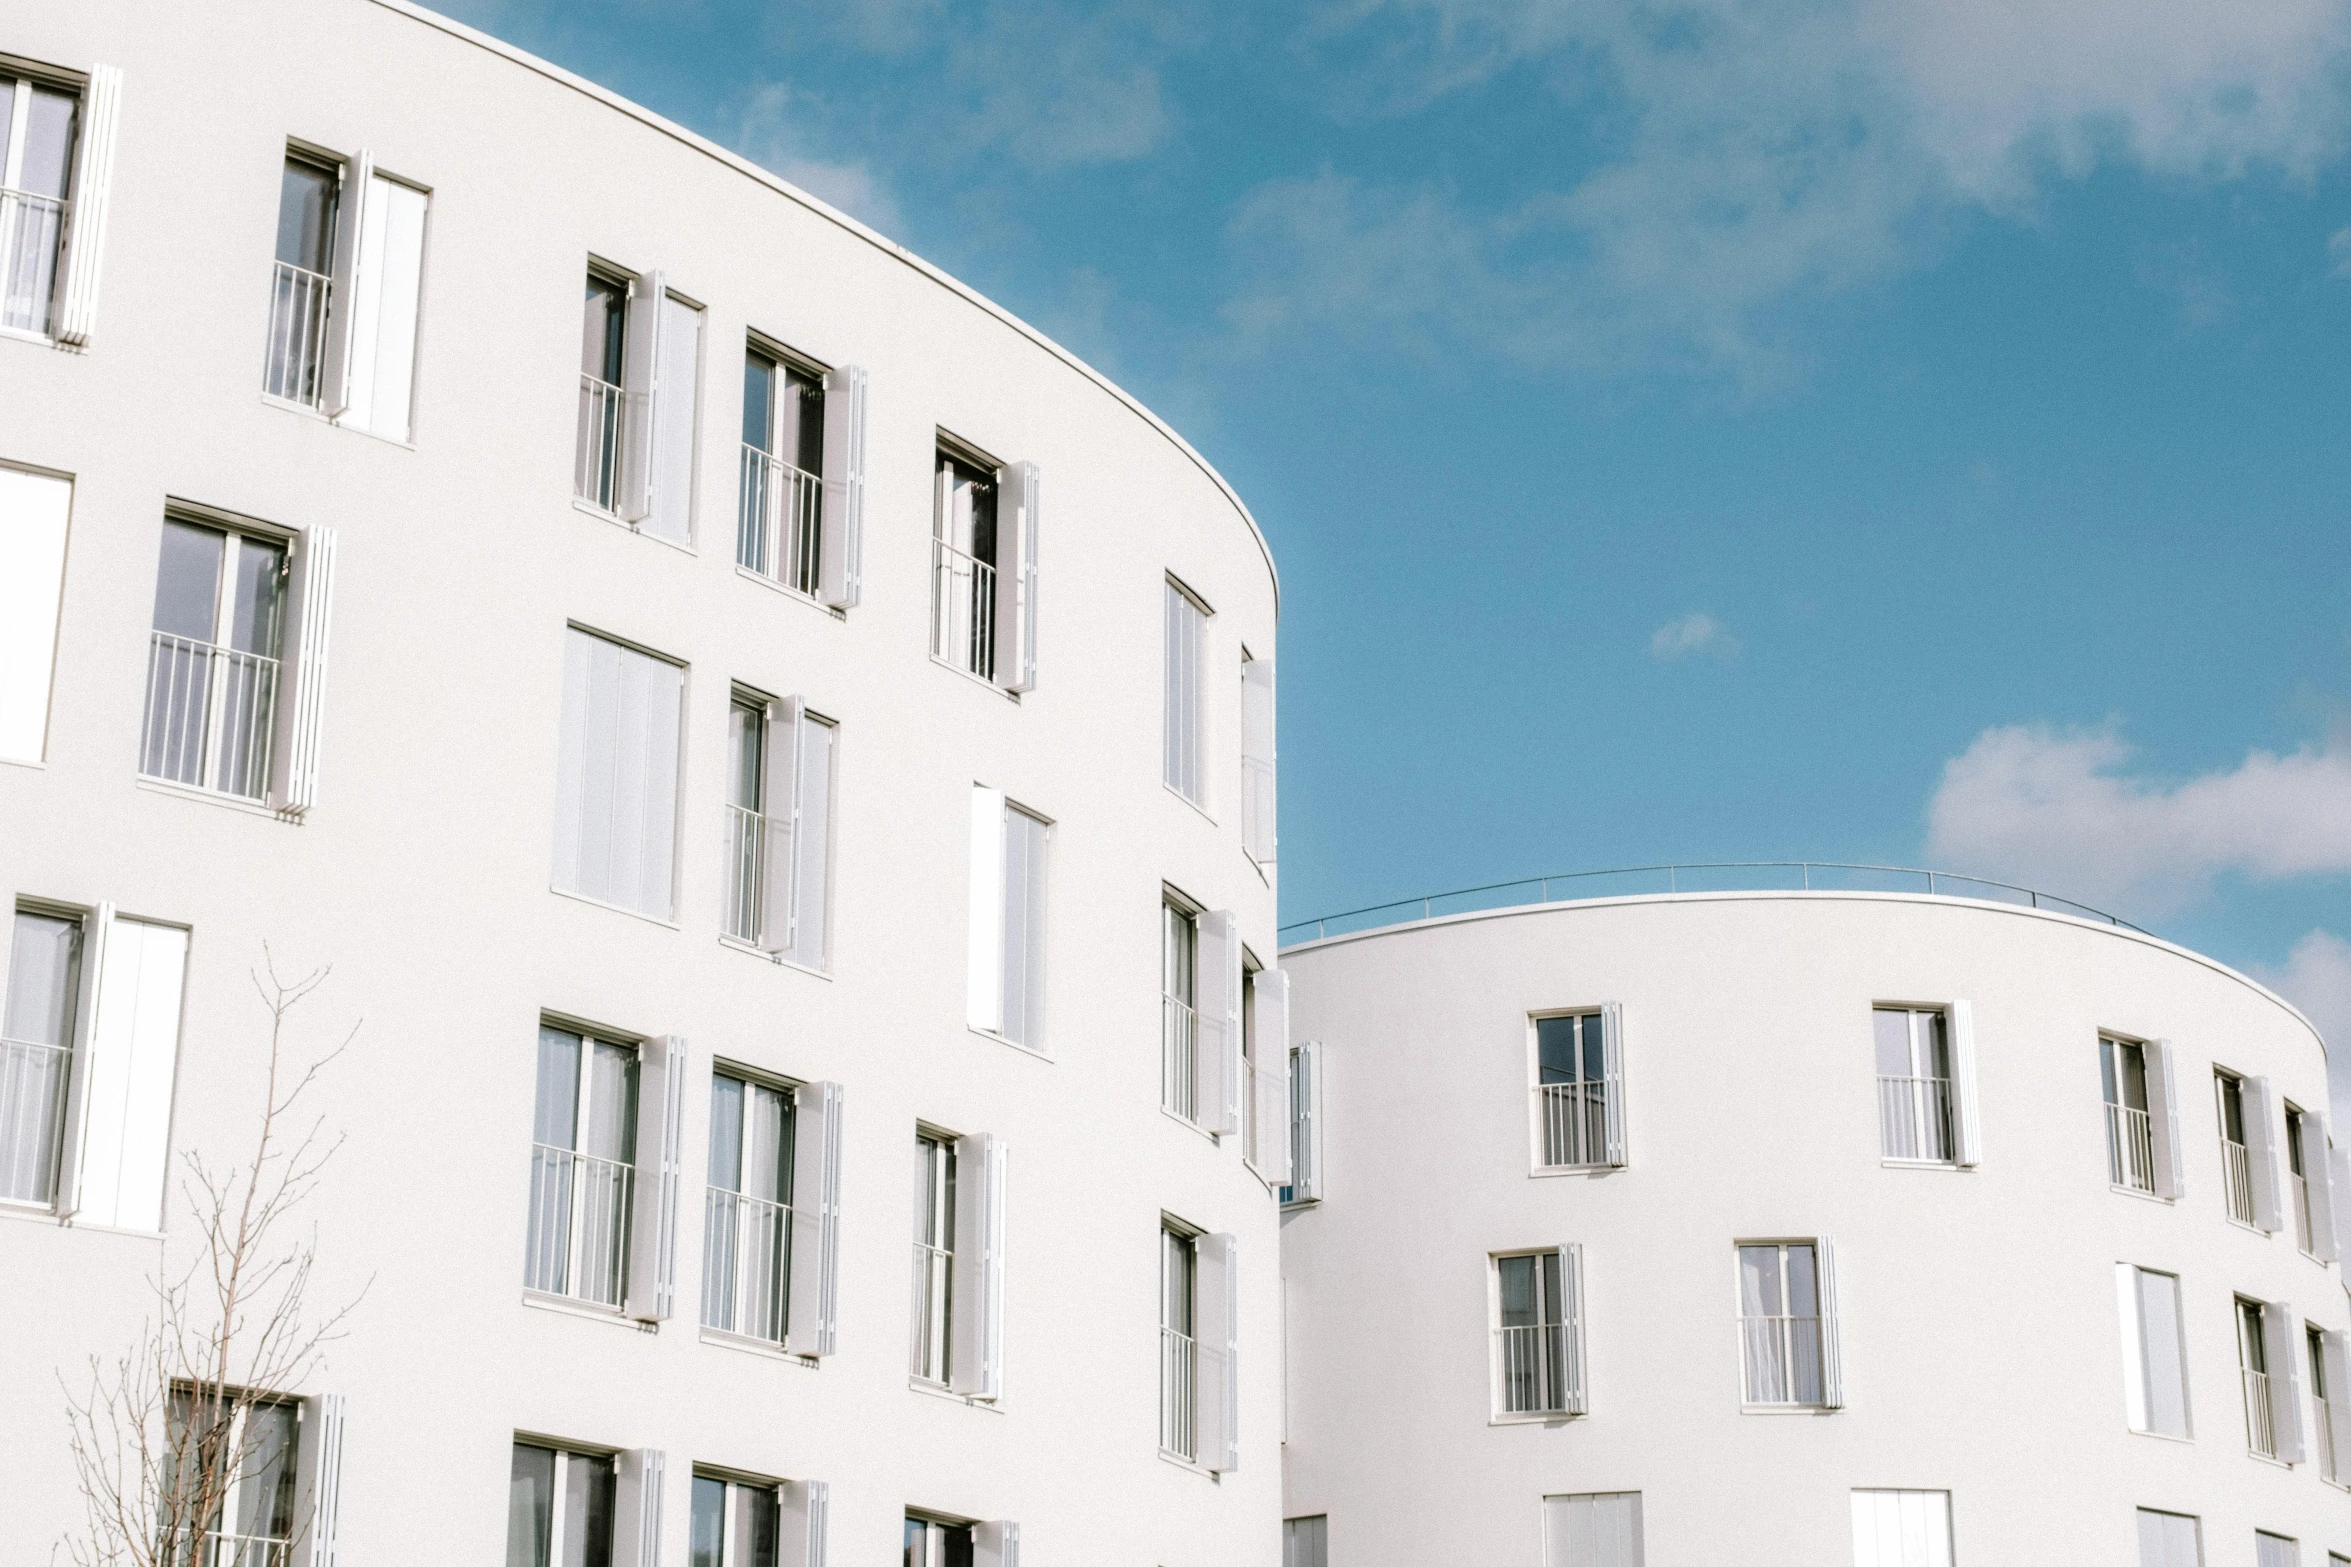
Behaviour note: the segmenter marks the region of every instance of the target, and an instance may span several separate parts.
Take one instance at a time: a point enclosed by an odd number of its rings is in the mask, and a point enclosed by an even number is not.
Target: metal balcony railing
[[[1580,1401],[1581,1388],[1576,1386],[1569,1334],[1565,1324],[1538,1324],[1497,1328],[1495,1360],[1497,1406],[1503,1413],[1560,1413],[1572,1411]]]
[[[152,634],[141,772],[147,776],[257,800],[267,794],[279,669],[279,660],[157,631]]]
[[[69,1048],[0,1038],[0,1200],[46,1204],[52,1199],[60,1117],[71,1053]]]
[[[949,1378],[949,1335],[952,1304],[952,1251],[917,1240],[914,1244],[914,1310],[910,1351],[912,1374],[923,1381],[944,1384]]]
[[[2246,1144],[2230,1140],[2223,1136],[2225,1185],[2228,1211],[2231,1218],[2248,1225],[2256,1223],[2249,1149]]]
[[[280,260],[273,273],[267,355],[265,361],[265,389],[269,395],[312,407],[320,406],[322,392],[321,373],[331,286],[330,277]]]
[[[2309,1182],[2306,1176],[2298,1172],[2291,1175],[2297,1242],[2300,1250],[2305,1254],[2316,1255],[2309,1194]]]
[[[1606,1163],[1606,1085],[1602,1080],[1538,1085],[1534,1091],[1541,1128],[1542,1159],[1544,1167],[1575,1167]]]
[[[2147,1110],[2110,1103],[2105,1106],[2111,1183],[2118,1187],[2152,1194],[2155,1190],[2151,1115]]]
[[[764,932],[765,908],[766,819],[764,814],[731,804],[726,807],[727,835],[726,933],[746,941],[758,941]]]
[[[1745,1377],[1744,1402],[1755,1405],[1821,1406],[1825,1400],[1821,1320],[1818,1316],[1748,1316],[1740,1322]]]
[[[1164,1451],[1188,1460],[1197,1459],[1196,1402],[1197,1345],[1192,1337],[1175,1329],[1161,1327],[1160,1384],[1160,1446]]]
[[[2262,1371],[2247,1369],[2242,1371],[2248,1440],[2251,1450],[2262,1457],[2277,1458],[2276,1426],[2274,1419],[2269,1375]]]
[[[715,1187],[707,1190],[702,1293],[702,1322],[707,1327],[779,1344],[785,1337],[788,1301],[787,1287],[792,1212],[785,1204]]]
[[[1162,1107],[1188,1121],[1198,1121],[1197,1086],[1197,1017],[1193,1008],[1172,996],[1163,995]]]
[[[634,1166],[537,1143],[533,1146],[531,1195],[526,1252],[526,1288],[543,1293],[567,1296],[606,1306],[619,1306],[625,1288]]]
[[[625,396],[621,387],[588,373],[581,372],[575,463],[575,497],[607,512],[615,511]]]
[[[0,326],[47,336],[51,331],[57,269],[67,204],[56,198],[0,187]]]
[[[1949,1163],[1953,1156],[1951,1080],[1939,1077],[1880,1075],[1878,1079],[1882,1154],[1889,1159]]]
[[[941,539],[934,538],[932,655],[982,678],[992,680],[995,674],[995,638],[996,568]]]
[[[738,563],[744,568],[808,596],[818,591],[820,565],[822,489],[820,478],[746,442],[741,448],[738,526]]]

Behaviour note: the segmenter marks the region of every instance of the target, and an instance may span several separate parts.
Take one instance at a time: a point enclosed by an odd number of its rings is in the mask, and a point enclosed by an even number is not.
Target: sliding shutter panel
[[[2309,1209],[2310,1240],[2312,1255],[2322,1262],[2338,1260],[2339,1251],[2336,1234],[2336,1205],[2339,1194],[2336,1189],[2326,1119],[2316,1112],[2304,1112],[2302,1127],[2302,1157]],[[2351,1449],[2344,1456],[2351,1459]]]
[[[95,65],[91,70],[83,100],[80,139],[76,157],[62,271],[64,281],[57,336],[64,345],[86,346],[93,333],[99,297],[100,270],[118,136],[123,74],[117,66]]]
[[[836,1337],[837,1260],[840,1201],[840,1147],[843,1093],[839,1084],[824,1082],[802,1085],[798,1091],[795,1118],[788,1316],[785,1349],[794,1354],[820,1356],[834,1354]]]
[[[302,1567],[338,1567],[337,1539],[340,1485],[347,1403],[342,1395],[324,1394],[302,1399],[297,1455],[296,1528]]]
[[[340,417],[350,405],[354,336],[360,285],[360,260],[368,215],[366,196],[373,178],[373,161],[364,147],[352,155],[340,169],[336,229],[330,262],[330,276],[320,378],[321,410],[331,418]]]
[[[865,496],[867,372],[850,364],[830,371],[825,381],[819,594],[823,602],[837,608],[855,607],[861,599],[862,526]]]
[[[2262,1337],[2268,1376],[2272,1423],[2279,1459],[2288,1463],[2301,1463],[2308,1457],[2303,1425],[2304,1383],[2302,1368],[2304,1333],[2290,1303],[2275,1301],[2262,1304]]]
[[[967,974],[967,1021],[971,1027],[993,1033],[1003,1032],[1005,961],[1006,802],[1004,792],[975,784],[970,797],[968,962]]]
[[[73,1053],[67,1070],[65,1110],[58,1161],[57,1210],[60,1217],[73,1217],[80,1209],[83,1184],[80,1173],[92,1109],[89,1088],[97,1052],[101,1018],[100,1007],[110,934],[115,921],[115,905],[103,902],[84,917],[80,983],[73,1037]]]
[[[1242,695],[1243,833],[1246,852],[1261,865],[1275,863],[1277,853],[1275,664],[1268,658],[1253,658],[1242,665]]]
[[[282,812],[304,815],[317,801],[336,551],[336,530],[319,524],[304,531],[298,543],[288,620],[290,690],[280,692],[280,711],[286,715],[286,732],[277,744],[273,766],[273,793]]]
[[[1195,1055],[1197,1117],[1201,1129],[1220,1134],[1238,1130],[1240,1035],[1239,1009],[1242,978],[1242,957],[1235,913],[1226,909],[1202,914],[1198,919],[1196,952],[1197,1044]]]
[[[1981,1163],[1981,1125],[1976,1054],[1970,1001],[1958,1000],[1949,1004],[1948,1015],[1953,1128],[1953,1161],[1961,1167],[1973,1167]]]
[[[1276,1186],[1288,1185],[1292,1178],[1290,1142],[1291,1053],[1289,1043],[1289,976],[1279,969],[1260,972],[1255,989],[1256,1051],[1255,1067],[1254,1144],[1249,1156],[1262,1177]]]
[[[681,545],[691,539],[696,446],[696,427],[703,311],[662,291],[653,302],[659,313],[652,397],[649,492],[645,531]]]
[[[410,434],[423,241],[428,200],[423,191],[376,173],[365,188],[356,294],[351,303],[351,342],[344,423],[404,443]]]
[[[2351,1146],[2330,1149],[2324,1157],[2332,1178],[2334,1230],[2334,1245],[2338,1258],[2351,1258]],[[2351,1465],[2351,1449],[2345,1449],[2344,1454],[2345,1465]]]
[[[1830,1237],[1822,1236],[1814,1240],[1819,1302],[1822,1367],[1822,1400],[1825,1407],[1842,1408],[1845,1402],[1844,1375],[1842,1366],[1839,1291],[1834,1243]]]
[[[1238,1411],[1236,1237],[1226,1233],[1200,1236],[1196,1242],[1195,1317],[1197,1348],[1196,1390],[1198,1458],[1204,1467],[1220,1473],[1239,1468]]]
[[[1020,1567],[1020,1526],[1016,1521],[982,1522],[974,1527],[976,1567]]]
[[[1622,1005],[1618,1003],[1606,1003],[1601,1012],[1603,1070],[1603,1111],[1604,1163],[1611,1167],[1624,1167],[1628,1162],[1627,1148]]]
[[[951,1286],[954,1304],[951,1350],[955,1391],[990,1401],[1001,1396],[1003,1347],[1005,1146],[995,1135],[982,1133],[958,1139],[955,1152],[957,1183]]]
[[[1584,1290],[1584,1265],[1581,1245],[1572,1242],[1557,1249],[1561,1290],[1560,1317],[1562,1328],[1562,1411],[1579,1415],[1587,1413]]]
[[[613,1567],[660,1567],[663,1526],[663,1497],[666,1481],[666,1456],[661,1449],[636,1449],[619,1453],[616,1464],[615,1528],[612,1556]]]
[[[684,1039],[666,1035],[641,1046],[636,1137],[636,1169],[631,1201],[631,1227],[626,1309],[629,1315],[643,1321],[666,1321],[674,1309],[677,1215],[680,1187],[687,1048]]]
[[[2264,1232],[2275,1233],[2282,1227],[2280,1110],[2276,1094],[2268,1077],[2253,1077],[2243,1084],[2243,1105],[2255,1224]]]
[[[821,1479],[786,1482],[780,1489],[782,1536],[778,1567],[826,1567],[827,1537],[829,1522],[829,1484]]]
[[[666,288],[663,274],[657,271],[632,283],[626,311],[622,377],[623,414],[616,511],[623,520],[633,523],[645,522],[652,511],[654,400]]]
[[[771,702],[767,709],[767,731],[762,758],[761,800],[764,823],[761,941],[770,952],[789,953],[795,949],[797,904],[796,872],[801,808],[799,751],[804,710],[802,700],[795,696]]]
[[[2180,1107],[2181,1086],[2172,1041],[2158,1038],[2144,1046],[2149,1091],[2152,1101],[2150,1124],[2157,1195],[2175,1200],[2186,1196],[2185,1149],[2181,1130]]]
[[[1294,1202],[1320,1201],[1324,1191],[1322,1128],[1322,1047],[1319,1041],[1305,1041],[1295,1048],[1291,1060],[1291,1182],[1285,1199]]]
[[[2319,1370],[2328,1394],[2323,1416],[2328,1422],[2335,1467],[2331,1477],[2340,1483],[2351,1473],[2351,1341],[2342,1331],[2329,1331],[2321,1334]]]
[[[1023,461],[1002,469],[999,490],[995,622],[997,630],[996,669],[999,682],[1011,691],[1024,692],[1034,688],[1036,677],[1036,562],[1041,478],[1037,464]]]
[[[93,978],[86,966],[84,982],[101,986],[90,1052],[75,1064],[88,1070],[76,1203],[78,1216],[87,1224],[152,1233],[159,1231],[168,1173],[169,1143],[188,932],[183,929],[116,917],[109,922],[102,967]]]

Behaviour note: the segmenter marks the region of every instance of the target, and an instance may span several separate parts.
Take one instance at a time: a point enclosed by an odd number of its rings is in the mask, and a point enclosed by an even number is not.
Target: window
[[[2179,1279],[2174,1275],[2122,1264],[2116,1268],[2126,1380],[2126,1406],[2131,1430],[2185,1439],[2191,1435],[2185,1368]]]
[[[1599,1010],[1534,1018],[1537,1085],[1535,1089],[1538,1163],[1545,1168],[1620,1166],[1625,1163],[1621,1045],[1621,1010],[1612,1004]]]
[[[1284,1520],[1284,1546],[1282,1567],[1328,1567],[1328,1544],[1327,1515],[1313,1515]]]
[[[2137,1511],[2139,1546],[2139,1567],[2203,1567],[2199,1521],[2196,1517],[2142,1508]]]
[[[2324,1117],[2286,1102],[2283,1106],[2285,1121],[2285,1149],[2292,1200],[2292,1211],[2298,1247],[2306,1254],[2323,1263],[2336,1259],[2334,1200],[2330,1167],[2330,1152]]]
[[[791,1091],[720,1070],[712,1076],[702,1293],[702,1322],[705,1327],[779,1344],[785,1341],[791,1249],[794,1101]]]
[[[1878,1083],[1882,1157],[1889,1160],[1940,1163],[1958,1162],[1952,1052],[1946,1016],[1943,1010],[1879,1006],[1873,1012]]]
[[[525,1282],[530,1290],[620,1307],[629,1281],[632,1217],[637,1202],[640,1065],[638,1048],[544,1024],[540,1025]]]
[[[1308,1040],[1290,1050],[1289,1105],[1290,1183],[1280,1188],[1279,1199],[1284,1205],[1319,1201],[1323,1192],[1321,1117],[1321,1045]]]
[[[614,1567],[617,1467],[614,1458],[517,1441],[513,1449],[506,1567]]]
[[[1040,472],[1034,463],[1002,465],[967,448],[942,442],[936,454],[931,649],[933,657],[1015,693],[1035,685],[1037,539],[1041,494]]]
[[[685,672],[677,665],[574,627],[567,630],[557,785],[553,885],[558,889],[666,921],[672,914],[679,738]]]
[[[944,1386],[949,1380],[951,1366],[956,1183],[956,1163],[952,1139],[918,1132],[916,1151],[917,1176],[914,1248],[915,1280],[911,1372],[919,1380]]]
[[[1018,1567],[1019,1525],[1011,1522],[955,1522],[910,1512],[904,1520],[902,1567]]]
[[[1257,968],[1244,949],[1243,997],[1241,1007],[1245,1159],[1259,1174],[1278,1188],[1291,1183],[1291,1054],[1288,1021],[1290,983],[1287,972]]]
[[[608,513],[619,510],[625,398],[622,386],[626,357],[626,334],[630,285],[619,278],[592,269],[587,273],[584,300],[579,420],[575,462],[575,496]]]
[[[1162,901],[1163,960],[1163,1108],[1189,1121],[1196,1118],[1198,1097],[1197,954],[1199,932],[1197,916],[1171,898]]]
[[[915,1282],[911,1367],[914,1378],[979,1399],[996,1399],[1001,1393],[1005,1148],[991,1133],[958,1138],[931,1131],[918,1131],[916,1151]]]
[[[1161,1307],[1160,1446],[1163,1451],[1190,1461],[1198,1455],[1197,1387],[1198,1365],[1197,1279],[1199,1259],[1197,1234],[1163,1224],[1161,1254]]]
[[[825,452],[825,394],[822,375],[752,344],[746,352],[738,507],[737,563],[744,568],[813,598],[818,593],[822,552]]]
[[[1240,1008],[1243,956],[1232,911],[1199,912],[1171,891],[1163,897],[1163,1108],[1213,1135],[1241,1130],[1241,1043]]]
[[[1949,1492],[1910,1490],[1854,1490],[1852,1504],[1855,1567],[1952,1567],[1953,1558]]]
[[[289,154],[283,168],[264,383],[267,394],[313,408],[320,404],[341,179],[340,167],[308,156]]]
[[[66,1095],[81,1016],[83,920],[20,908],[15,912],[4,1015],[0,1017],[0,1201],[48,1206],[54,1201]]]
[[[364,150],[350,159],[290,150],[283,165],[264,375],[265,393],[402,442],[409,436],[427,195],[419,189],[376,172]]]
[[[782,1514],[776,1485],[738,1482],[698,1473],[692,1477],[689,1529],[689,1567],[781,1567]]]
[[[1164,746],[1164,782],[1193,805],[1205,807],[1205,725],[1203,672],[1207,609],[1171,577],[1164,588]]]
[[[970,878],[967,1020],[971,1027],[1031,1048],[1042,1047],[1045,912],[1044,897],[1045,859],[1049,827],[1043,819],[1008,801],[1002,791],[975,784],[971,801]]]
[[[1506,1415],[1584,1414],[1581,1248],[1571,1245],[1530,1253],[1495,1256],[1492,1263],[1496,1310],[1494,1368],[1496,1413]]]
[[[2291,1308],[2281,1303],[2264,1303],[2237,1296],[2234,1303],[2248,1445],[2253,1454],[2291,1464],[2304,1460],[2300,1415],[2302,1402],[2297,1335]]]
[[[1832,1246],[1825,1238],[1807,1242],[1742,1243],[1737,1247],[1744,1370],[1744,1401],[1751,1406],[1837,1407],[1843,1403]]]
[[[724,928],[728,935],[760,946],[774,956],[820,970],[829,964],[829,893],[830,807],[836,727],[830,719],[807,712],[800,698],[773,699],[738,688],[730,704],[727,821],[728,860]]]
[[[2298,1567],[2299,1559],[2298,1543],[2294,1539],[2262,1531],[2255,1531],[2255,1567]]]
[[[2122,1189],[2155,1194],[2156,1189],[2155,1135],[2150,1107],[2147,1051],[2142,1044],[2102,1036],[2099,1046],[2106,1121],[2110,1184]]]
[[[214,1385],[173,1387],[169,1407],[169,1447],[157,1522],[169,1533],[187,1530],[186,1559],[208,1563],[269,1563],[285,1560],[300,1530],[297,1510],[300,1409],[295,1402],[240,1393]]]
[[[2320,1476],[2339,1485],[2345,1482],[2344,1459],[2351,1454],[2351,1407],[2347,1407],[2343,1335],[2306,1325],[2305,1342]]]
[[[0,761],[39,763],[44,760],[72,490],[71,480],[0,466]]]
[[[2260,1172],[2250,1140],[2261,1136],[2262,1128],[2257,1105],[2245,1079],[2217,1068],[2214,1075],[2216,1106],[2220,1136],[2228,1217],[2242,1224],[2255,1225],[2261,1216],[2257,1177]]]
[[[637,278],[592,263],[586,273],[574,492],[577,499],[647,533],[684,545],[691,537],[702,320],[702,309],[667,288],[660,272]]]
[[[120,71],[101,65],[90,70],[85,93],[63,81],[0,72],[0,328],[73,344],[86,343],[93,323],[121,85]]]
[[[1274,665],[1271,659],[1249,657],[1245,652],[1242,668],[1242,769],[1243,835],[1246,852],[1261,866],[1275,863],[1277,854],[1276,738]]]
[[[1161,1450],[1218,1472],[1238,1467],[1236,1409],[1239,1386],[1235,1337],[1237,1296],[1234,1237],[1222,1234],[1203,1234],[1174,1220],[1163,1220],[1161,1256]]]
[[[1635,1492],[1548,1496],[1543,1498],[1545,1567],[1636,1567],[1643,1559],[1641,1493]]]

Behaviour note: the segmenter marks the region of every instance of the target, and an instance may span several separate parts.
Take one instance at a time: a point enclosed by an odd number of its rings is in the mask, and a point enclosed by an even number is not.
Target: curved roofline
[[[2056,922],[2152,947],[2189,960],[2239,984],[2281,1009],[2308,1031],[2326,1059],[2329,1050],[2323,1034],[2298,1007],[2248,975],[2206,955],[2132,927],[2102,923],[2074,915],[1993,900],[1883,891],[1767,889],[1629,895],[1585,900],[1561,900],[1436,916],[1303,942],[1279,949],[1279,958],[1435,927],[1491,919],[1642,904],[1782,900],[1839,900],[1944,905]]]
[[[375,5],[437,29],[578,92],[669,137],[797,203],[982,310],[1081,374],[1137,415],[1201,470],[1240,514],[1257,543],[1273,583],[1275,612],[1278,624],[1281,590],[1277,566],[1254,514],[1220,472],[1179,433],[1122,387],[1041,331],[967,285],[849,215],[734,152],[602,86],[473,27],[406,0],[370,0]]]

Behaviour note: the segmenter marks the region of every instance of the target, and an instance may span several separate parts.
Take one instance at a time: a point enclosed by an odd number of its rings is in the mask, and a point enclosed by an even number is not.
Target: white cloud
[[[2351,277],[2351,225],[2334,231],[2328,242],[2330,269],[2333,275],[2339,277]]]
[[[2131,750],[2112,729],[2058,732],[2038,725],[1987,729],[1947,767],[1928,809],[1928,862],[1954,870],[2002,877],[2131,914],[2152,915],[2193,902],[2224,872],[2274,880],[2306,875],[2351,873],[2351,743],[2341,738],[2285,756],[2254,750],[2235,769],[2169,782],[2122,772]]]
[[[1653,659],[1672,660],[1703,653],[1726,658],[1736,654],[1740,644],[1713,616],[1702,612],[1691,612],[1658,627],[1649,640],[1648,650]]]
[[[2334,1116],[2340,1126],[2351,1112],[2351,942],[2330,932],[2314,929],[2295,944],[2283,966],[2253,965],[2251,974],[2301,1009],[2327,1040]]]
[[[731,143],[742,155],[878,231],[893,235],[903,233],[903,216],[890,186],[863,160],[830,160],[813,152],[811,125],[824,119],[823,104],[782,82],[766,82],[754,88],[736,116]]]

